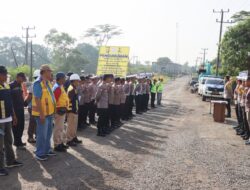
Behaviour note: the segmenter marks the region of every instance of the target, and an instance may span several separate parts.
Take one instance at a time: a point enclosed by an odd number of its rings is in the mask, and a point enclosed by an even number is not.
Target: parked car
[[[224,80],[220,78],[210,78],[206,79],[204,86],[203,84],[202,95],[202,100],[205,101],[206,101],[207,98],[219,99],[223,98],[224,88]]]

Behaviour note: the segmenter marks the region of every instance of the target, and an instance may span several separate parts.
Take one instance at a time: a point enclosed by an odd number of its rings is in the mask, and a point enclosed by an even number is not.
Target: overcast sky
[[[36,30],[30,33],[38,35],[34,40],[35,43],[44,43],[43,38],[51,28],[55,28],[60,31],[67,32],[80,41],[90,42],[82,37],[87,29],[95,25],[107,23],[120,26],[125,34],[110,41],[109,45],[130,46],[131,50],[130,56],[138,56],[141,61],[155,61],[158,57],[169,56],[174,62],[176,59],[176,23],[179,23],[179,39],[178,58],[181,64],[187,61],[193,66],[195,63],[196,56],[201,56],[201,48],[209,48],[207,57],[212,60],[216,55],[219,29],[219,25],[215,20],[221,16],[213,13],[213,9],[230,9],[230,13],[225,15],[225,19],[229,19],[234,13],[244,9],[250,11],[250,0],[21,0],[1,1],[0,20],[0,36],[11,36],[15,35],[20,36],[25,32],[20,28],[28,26],[36,26]],[[225,31],[228,25],[225,25],[224,30]]]

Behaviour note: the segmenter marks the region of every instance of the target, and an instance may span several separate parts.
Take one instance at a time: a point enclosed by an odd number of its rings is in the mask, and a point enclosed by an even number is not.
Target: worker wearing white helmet
[[[79,143],[82,143],[82,141],[77,138],[76,131],[77,133],[78,117],[79,99],[77,89],[78,86],[80,81],[80,78],[78,74],[72,74],[69,79],[71,84],[70,85],[68,88],[67,92],[69,99],[69,103],[67,119],[68,123],[67,136],[67,145],[70,146],[75,146]]]

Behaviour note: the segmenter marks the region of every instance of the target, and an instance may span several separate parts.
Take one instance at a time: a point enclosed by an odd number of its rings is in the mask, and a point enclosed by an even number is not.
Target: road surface
[[[69,150],[68,153],[61,153],[45,162],[39,162],[35,160],[33,155],[34,147],[29,145],[26,151],[16,150],[17,158],[25,164],[22,168],[11,169],[9,176],[0,178],[0,189],[33,189],[86,190],[90,189],[113,190],[166,190],[173,189],[194,190],[199,189],[204,190],[209,189],[213,190],[248,189],[250,185],[250,147],[245,146],[243,141],[235,135],[232,125],[236,123],[232,119],[223,124],[214,123],[212,117],[209,113],[209,103],[203,101],[196,95],[190,94],[187,88],[188,77],[183,77],[167,84],[164,96],[164,106],[151,110],[147,113],[137,117],[132,121],[125,124],[122,128],[105,138],[96,137],[96,130],[93,126],[78,134],[83,140],[83,145]]]

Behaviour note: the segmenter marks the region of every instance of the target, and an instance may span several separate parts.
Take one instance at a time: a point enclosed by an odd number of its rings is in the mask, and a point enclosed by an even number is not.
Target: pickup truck
[[[206,79],[205,83],[202,88],[202,100],[205,101],[206,101],[207,98],[220,99],[224,98],[223,97],[224,91],[224,80],[219,78],[210,78]]]

